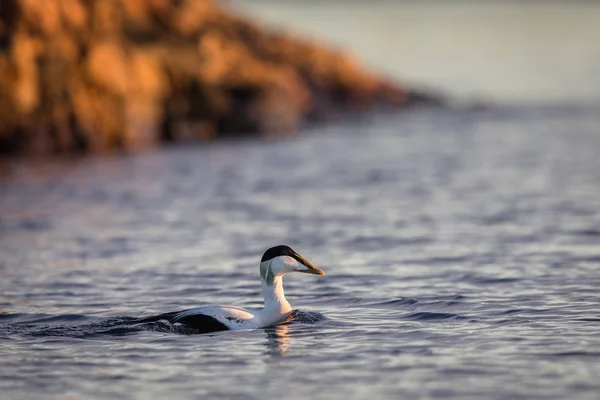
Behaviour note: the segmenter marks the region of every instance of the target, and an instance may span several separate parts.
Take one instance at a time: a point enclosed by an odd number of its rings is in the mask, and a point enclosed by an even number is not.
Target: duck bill
[[[297,272],[299,272],[318,275],[323,276],[325,275],[325,272],[319,268],[314,265],[303,257],[296,253],[295,255],[294,253],[294,258],[306,267],[308,269],[297,270]]]

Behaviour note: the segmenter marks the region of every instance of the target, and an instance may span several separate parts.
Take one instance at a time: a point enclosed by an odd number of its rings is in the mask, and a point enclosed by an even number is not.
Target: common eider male
[[[194,308],[182,311],[168,313],[138,320],[143,323],[151,322],[166,321],[176,326],[181,326],[199,333],[205,333],[226,330],[255,329],[271,326],[283,321],[288,317],[292,309],[285,297],[282,283],[283,275],[292,272],[300,272],[324,276],[324,272],[286,245],[279,245],[266,250],[261,259],[260,268],[261,286],[264,299],[264,307],[260,309],[248,309],[232,306],[216,306],[212,305]]]

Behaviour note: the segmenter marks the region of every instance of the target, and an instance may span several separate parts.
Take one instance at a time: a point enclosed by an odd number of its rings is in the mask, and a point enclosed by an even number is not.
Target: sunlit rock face
[[[70,153],[144,148],[166,140],[207,139],[226,134],[284,135],[293,132],[301,121],[325,118],[333,113],[360,110],[380,104],[403,105],[407,97],[403,88],[389,83],[362,69],[351,56],[280,32],[268,31],[209,0],[111,0],[95,1],[73,0],[2,0],[0,11],[0,151],[6,153]]]

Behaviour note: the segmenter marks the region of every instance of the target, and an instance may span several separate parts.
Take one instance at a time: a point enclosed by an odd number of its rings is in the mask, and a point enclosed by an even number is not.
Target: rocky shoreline
[[[42,154],[100,152],[118,149],[131,150],[152,146],[164,141],[208,139],[230,134],[285,135],[294,132],[302,121],[326,119],[332,114],[365,110],[380,106],[405,107],[415,99],[429,101],[427,97],[414,96],[406,88],[364,70],[351,55],[279,32],[265,29],[225,8],[221,3],[208,0],[3,0],[0,6],[0,152],[7,154]]]

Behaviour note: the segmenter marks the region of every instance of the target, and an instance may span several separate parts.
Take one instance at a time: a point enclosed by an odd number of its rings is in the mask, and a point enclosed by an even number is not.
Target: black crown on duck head
[[[272,259],[276,257],[283,256],[288,256],[293,258],[297,258],[297,253],[288,246],[286,245],[277,245],[279,246],[272,247],[265,251],[261,259],[261,263]]]

